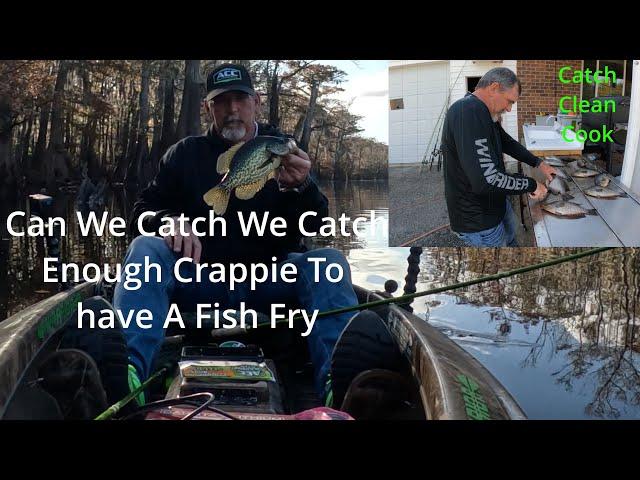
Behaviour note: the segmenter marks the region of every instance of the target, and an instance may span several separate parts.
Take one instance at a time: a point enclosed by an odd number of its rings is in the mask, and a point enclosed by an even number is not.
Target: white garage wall
[[[450,104],[466,95],[466,77],[478,77],[497,66],[509,68],[517,74],[516,60],[505,60],[500,62],[463,60],[440,61],[426,60],[389,61],[389,99],[402,98],[404,102],[404,110],[389,110],[389,164],[420,163],[428,148],[432,149],[439,144],[439,131],[442,121],[438,122],[447,98],[448,90],[451,89]],[[508,134],[517,139],[517,102],[513,109],[503,117],[503,126]],[[436,135],[432,134],[437,126],[438,130]]]
[[[448,61],[391,61],[389,71],[389,99],[403,98],[404,109],[389,111],[389,164],[420,163],[427,149],[428,141],[433,138],[438,118],[446,102],[448,86]],[[432,141],[431,149],[435,141],[435,137]]]

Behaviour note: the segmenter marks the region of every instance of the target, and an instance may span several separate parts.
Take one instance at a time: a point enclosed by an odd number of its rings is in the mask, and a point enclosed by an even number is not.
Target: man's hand
[[[302,184],[309,174],[311,167],[311,162],[307,153],[297,148],[295,152],[282,157],[281,167],[278,170],[278,182],[283,187],[290,188],[294,188]]]
[[[191,227],[189,222],[184,222],[185,230],[186,235],[182,236],[178,230],[174,236],[165,236],[164,239],[168,246],[176,253],[181,253],[183,257],[192,258],[196,264],[200,262],[202,247],[201,243],[198,237],[191,234],[192,232]],[[178,226],[178,217],[170,217],[174,220],[174,225]]]
[[[540,170],[545,176],[548,181],[554,180],[553,179],[553,175],[557,174],[556,173],[556,169],[543,161],[542,161],[538,167]]]
[[[547,190],[546,186],[541,183],[536,181],[537,186],[535,191],[529,195],[534,199],[540,201],[544,200],[547,194]]]

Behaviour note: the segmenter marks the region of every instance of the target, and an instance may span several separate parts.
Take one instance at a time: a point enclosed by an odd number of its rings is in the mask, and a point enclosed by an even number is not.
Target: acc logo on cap
[[[214,78],[214,83],[222,83],[234,80],[241,80],[241,74],[240,70],[233,68],[225,68],[216,74]]]

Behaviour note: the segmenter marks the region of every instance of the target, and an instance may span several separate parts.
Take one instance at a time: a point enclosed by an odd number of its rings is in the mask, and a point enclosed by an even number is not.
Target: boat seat
[[[344,397],[340,410],[348,413],[357,420],[364,420],[387,419],[395,413],[407,410],[407,405],[411,405],[411,385],[405,377],[399,373],[384,369],[371,369],[360,373],[352,381]]]
[[[332,353],[331,368],[331,375],[334,404],[339,405],[343,402],[346,392],[351,384],[360,373],[374,369],[382,369],[390,371],[400,371],[402,364],[402,358],[393,338],[383,321],[378,314],[370,310],[363,310],[351,319],[341,334]]]
[[[74,349],[62,349],[54,352],[47,357],[40,366],[38,372],[41,382],[41,387],[56,399],[66,419],[72,419],[85,420],[94,418],[108,407],[107,395],[103,386],[98,366],[93,358],[85,351]]]

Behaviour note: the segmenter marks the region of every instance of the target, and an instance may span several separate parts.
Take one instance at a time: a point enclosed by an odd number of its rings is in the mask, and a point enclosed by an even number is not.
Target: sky
[[[364,117],[358,125],[365,130],[359,134],[365,137],[372,137],[381,142],[388,144],[388,60],[318,60],[316,63],[333,65],[347,73],[346,80],[341,86],[346,91],[338,93],[336,97],[346,102],[354,100],[350,110],[354,114]]]

